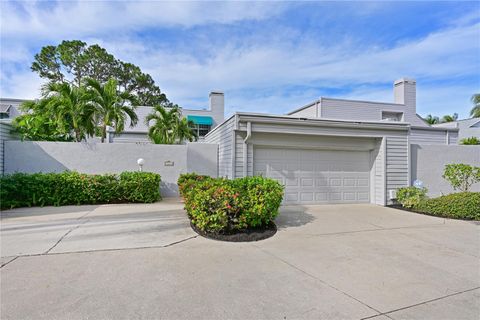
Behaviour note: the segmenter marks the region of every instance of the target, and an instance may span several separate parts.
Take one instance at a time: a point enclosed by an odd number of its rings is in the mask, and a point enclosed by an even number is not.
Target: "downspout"
[[[247,122],[247,134],[244,140],[242,141],[244,142],[243,147],[243,177],[246,177],[248,174],[248,140],[250,139],[251,135],[251,121]]]

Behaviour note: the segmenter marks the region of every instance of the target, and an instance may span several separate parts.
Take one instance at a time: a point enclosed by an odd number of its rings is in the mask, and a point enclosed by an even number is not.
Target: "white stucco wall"
[[[427,145],[411,144],[411,165],[412,183],[417,179],[421,180],[429,190],[429,196],[439,196],[443,194],[448,194],[454,191],[448,182],[442,178],[443,171],[446,164],[459,163],[469,164],[476,166],[480,166],[480,146],[439,145]],[[472,191],[480,191],[480,182],[473,186]]]
[[[161,188],[162,195],[166,197],[178,195],[177,180],[181,173],[194,172],[217,177],[217,145],[213,144],[195,143],[184,145],[165,145],[118,143],[112,144],[90,143],[56,142],[35,142],[5,141],[5,173],[22,172],[30,173],[39,172],[61,172],[67,170],[73,170],[84,173],[96,174],[109,173],[119,173],[123,171],[138,171],[137,158],[145,159],[144,171],[160,173],[162,179]]]

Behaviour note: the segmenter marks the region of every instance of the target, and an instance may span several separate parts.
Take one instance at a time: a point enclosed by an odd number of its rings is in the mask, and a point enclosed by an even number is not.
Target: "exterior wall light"
[[[137,161],[137,163],[139,167],[139,171],[143,171],[143,165],[145,164],[145,160],[143,158],[139,158]]]

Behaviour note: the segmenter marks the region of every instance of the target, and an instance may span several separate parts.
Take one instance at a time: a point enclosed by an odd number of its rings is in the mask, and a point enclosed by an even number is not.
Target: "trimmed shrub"
[[[460,144],[465,145],[480,145],[480,139],[474,136],[466,138],[465,138],[460,141]]]
[[[412,208],[419,204],[422,200],[426,199],[427,189],[425,188],[419,188],[413,186],[409,187],[399,188],[397,191],[397,196],[396,200],[404,207],[408,208]]]
[[[480,220],[480,192],[464,192],[460,193],[455,193],[421,201],[419,204],[414,207],[415,210],[420,212],[448,218],[456,218],[474,220]]]
[[[275,180],[261,177],[248,177],[232,180],[221,178],[215,179],[211,178],[199,180],[194,184],[189,185],[190,190],[184,193],[186,210],[191,221],[196,227],[203,231],[218,233],[228,233],[245,229],[266,226],[272,222],[277,215],[283,196],[283,186]]]
[[[179,194],[183,197],[185,197],[185,194],[192,190],[193,190],[194,186],[200,182],[209,179],[211,179],[211,177],[205,175],[201,175],[194,173],[187,173],[185,174],[181,174],[178,179],[177,183],[179,190]]]
[[[0,209],[8,209],[18,207],[55,205],[53,206],[110,203],[133,202],[153,202],[161,199],[159,189],[160,175],[147,172],[124,172],[119,175],[114,174],[92,175],[66,171],[61,173],[37,173],[31,174],[17,173],[0,177]]]

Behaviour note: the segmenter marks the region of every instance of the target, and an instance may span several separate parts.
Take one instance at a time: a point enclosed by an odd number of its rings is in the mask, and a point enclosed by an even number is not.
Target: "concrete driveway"
[[[273,238],[253,243],[228,243],[204,239],[191,231],[180,202],[174,198],[150,205],[112,205],[21,209],[2,212],[1,237],[1,319],[10,319],[238,319],[479,319],[480,312],[480,226],[474,223],[436,218],[370,205],[285,206],[278,220],[279,231]]]

